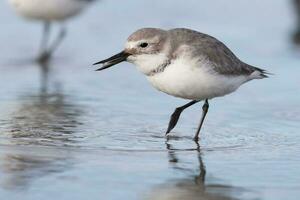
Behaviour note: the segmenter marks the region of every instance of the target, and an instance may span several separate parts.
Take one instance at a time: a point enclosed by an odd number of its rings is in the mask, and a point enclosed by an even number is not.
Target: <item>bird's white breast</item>
[[[155,88],[170,95],[187,99],[198,100],[209,99],[220,96],[223,96],[230,93],[234,91],[242,84],[248,80],[246,76],[226,76],[218,74],[212,70],[211,64],[205,57],[192,59],[183,56],[172,61],[170,65],[168,65],[164,71],[156,74],[152,76],[147,76],[148,79]]]
[[[27,18],[41,20],[45,20],[49,21],[56,20],[64,20],[79,13],[86,5],[88,3],[87,1],[71,0],[9,0],[9,1],[17,12],[21,15]]]

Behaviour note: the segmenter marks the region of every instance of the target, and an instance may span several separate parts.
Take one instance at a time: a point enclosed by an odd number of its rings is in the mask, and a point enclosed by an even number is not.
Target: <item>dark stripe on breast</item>
[[[149,76],[153,76],[159,73],[165,72],[164,71],[171,63],[169,60],[164,63],[160,65],[156,68],[150,71],[150,72],[145,75]]]

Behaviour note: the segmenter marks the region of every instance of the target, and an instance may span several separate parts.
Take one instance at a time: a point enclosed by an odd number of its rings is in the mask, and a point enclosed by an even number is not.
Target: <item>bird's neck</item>
[[[170,61],[166,54],[162,53],[160,53],[158,54],[140,55],[136,57],[136,58],[133,62],[137,67],[137,69],[147,76],[152,76],[158,73],[159,73],[163,72],[166,67],[170,64]]]

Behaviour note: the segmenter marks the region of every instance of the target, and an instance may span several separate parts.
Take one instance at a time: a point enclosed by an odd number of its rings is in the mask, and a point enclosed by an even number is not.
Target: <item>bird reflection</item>
[[[167,183],[161,185],[155,189],[150,194],[147,199],[152,200],[191,200],[228,200],[237,199],[233,196],[240,192],[240,188],[235,188],[227,185],[215,184],[210,184],[206,183],[206,168],[202,158],[202,153],[201,153],[199,144],[196,141],[196,147],[195,151],[188,150],[190,154],[196,152],[197,159],[197,163],[196,174],[195,173],[195,169],[187,167],[185,162],[180,159],[178,153],[186,152],[172,147],[174,146],[167,141],[166,146],[168,152],[169,162],[172,168],[185,174],[189,174],[187,178],[171,180]]]
[[[14,113],[12,121],[13,126],[11,132],[12,132],[12,136],[18,143],[22,142],[46,145],[64,146],[76,142],[76,136],[72,134],[77,126],[81,125],[78,119],[80,116],[81,110],[77,105],[73,104],[63,92],[60,84],[56,84],[54,91],[51,91],[49,78],[50,70],[49,66],[46,63],[40,66],[41,72],[41,88],[38,94],[27,94],[21,97],[23,102],[18,111]]]
[[[293,36],[293,40],[295,44],[300,45],[300,0],[293,0],[294,5],[297,17],[297,21],[296,30]]]
[[[0,166],[5,174],[1,179],[1,188],[9,190],[25,190],[29,188],[32,182],[45,176],[49,176],[50,174],[63,172],[64,171],[72,166],[72,161],[71,156],[73,155],[69,152],[65,152],[63,151],[59,153],[56,150],[50,153],[43,149],[39,149],[22,147],[22,148],[13,150],[9,149],[14,153],[8,153],[1,156],[1,164]],[[34,151],[38,151],[31,154],[30,151]]]
[[[82,111],[76,104],[72,103],[68,97],[63,93],[61,87],[56,86],[55,90],[52,93],[49,83],[49,67],[47,63],[39,67],[41,71],[41,88],[37,94],[27,94],[22,96],[20,108],[14,113],[11,120],[10,137],[10,144],[6,154],[0,156],[0,167],[5,173],[5,177],[1,177],[1,184],[3,188],[10,189],[24,189],[29,187],[31,182],[43,176],[64,171],[69,168],[72,163],[72,153],[65,146],[76,146],[77,137],[75,131],[81,123],[79,121],[80,114]]]

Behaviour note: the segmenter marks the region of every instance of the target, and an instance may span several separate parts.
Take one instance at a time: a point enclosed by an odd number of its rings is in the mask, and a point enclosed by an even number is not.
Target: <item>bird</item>
[[[299,45],[300,43],[300,0],[293,0],[294,5],[296,13],[297,20],[296,23],[297,23],[296,25],[296,29],[294,35],[293,33],[293,38],[292,38],[294,43],[297,45]]]
[[[143,28],[136,31],[129,36],[125,44],[125,49],[119,53],[102,61],[94,63],[94,65],[103,64],[97,71],[104,70],[124,61],[134,64],[140,72],[144,74],[153,87],[160,91],[172,96],[190,100],[189,102],[182,106],[176,108],[170,118],[166,134],[167,136],[176,125],[182,112],[187,108],[201,101],[205,101],[202,107],[202,114],[199,125],[194,136],[194,140],[198,142],[201,129],[209,108],[209,100],[218,97],[222,97],[235,91],[243,84],[252,80],[267,78],[270,73],[263,69],[249,65],[242,61],[223,43],[210,35],[186,28],[178,28],[167,30],[156,28]]]
[[[42,62],[48,60],[60,44],[64,38],[66,34],[66,28],[62,25],[60,31],[56,38],[51,45],[48,46],[48,44],[51,28],[51,24],[54,22],[59,22],[62,24],[70,18],[77,15],[94,0],[9,0],[9,2],[16,12],[20,15],[28,19],[43,22],[43,36],[41,41],[40,50],[37,60]]]

